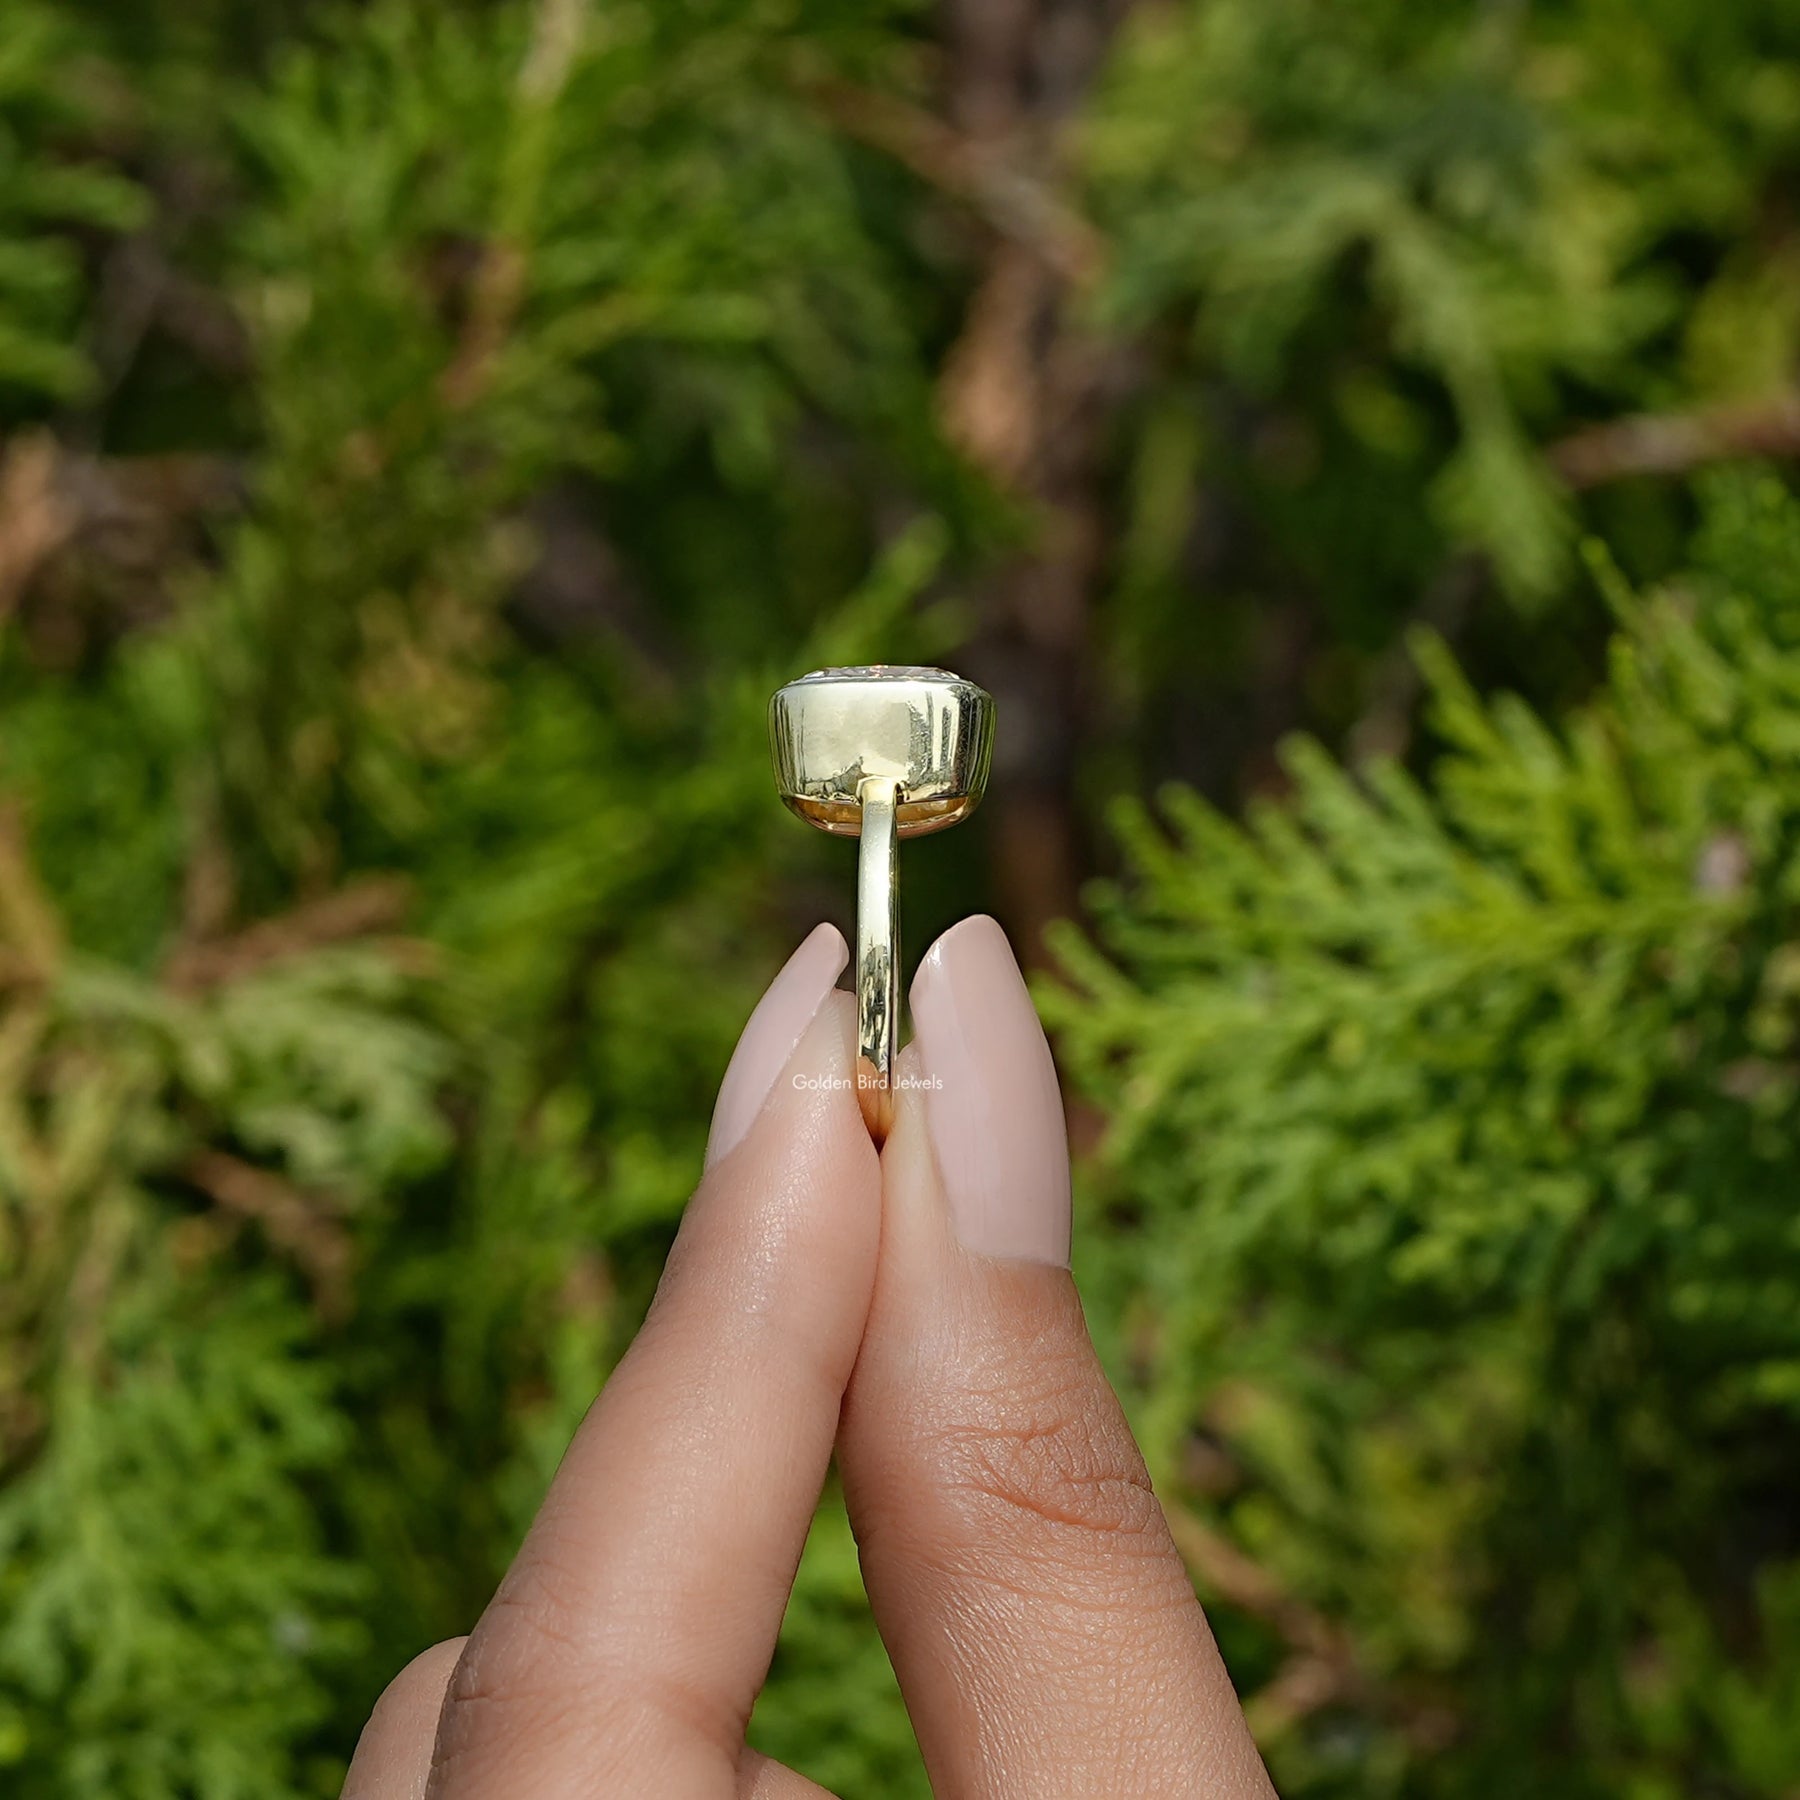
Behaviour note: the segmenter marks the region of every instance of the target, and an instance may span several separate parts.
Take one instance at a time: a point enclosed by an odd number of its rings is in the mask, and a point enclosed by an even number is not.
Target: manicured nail
[[[746,1024],[724,1076],[715,1105],[705,1158],[708,1169],[745,1138],[792,1054],[848,962],[848,947],[839,929],[823,922],[804,940],[772,982]]]
[[[911,1005],[925,1084],[926,1121],[957,1234],[966,1248],[982,1254],[1069,1266],[1071,1211],[1068,1149],[1060,1089],[1048,1044],[1006,937],[994,919],[978,916],[965,920],[940,937],[927,954],[911,987]]]

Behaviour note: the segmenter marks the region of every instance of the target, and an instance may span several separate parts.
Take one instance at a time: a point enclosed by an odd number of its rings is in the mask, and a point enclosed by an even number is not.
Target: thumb
[[[1091,1346],[1069,1270],[1069,1179],[1063,1112],[1049,1050],[1004,935],[991,919],[971,918],[949,932],[929,951],[912,991],[917,1040],[900,1061],[895,1125],[884,1150],[882,1235],[873,1304],[840,1426],[839,1459],[872,1602],[938,1792],[960,1796],[1015,1794],[1267,1796],[1271,1790],[1126,1421]]]

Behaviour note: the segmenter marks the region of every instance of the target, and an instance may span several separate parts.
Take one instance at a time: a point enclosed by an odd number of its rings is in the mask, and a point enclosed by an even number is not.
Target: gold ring
[[[864,1116],[879,1143],[893,1117],[891,1083],[899,1013],[899,892],[897,840],[943,829],[966,817],[982,797],[992,753],[995,703],[983,689],[947,671],[930,668],[875,665],[815,671],[781,687],[770,702],[771,743],[778,791],[793,812],[822,831],[860,838],[855,974],[858,1026],[857,1088]]]

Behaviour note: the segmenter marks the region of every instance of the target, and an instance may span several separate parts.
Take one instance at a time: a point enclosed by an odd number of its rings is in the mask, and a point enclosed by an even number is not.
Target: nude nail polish
[[[848,947],[839,929],[823,922],[802,942],[768,988],[744,1028],[723,1079],[715,1105],[705,1159],[707,1169],[729,1153],[745,1138],[792,1054],[848,962]]]
[[[1005,934],[993,919],[977,915],[940,936],[927,954],[911,987],[911,1005],[923,1079],[926,1122],[955,1230],[966,1248],[987,1256],[1069,1265],[1071,1206],[1066,1128],[1058,1080],[1048,1044]]]

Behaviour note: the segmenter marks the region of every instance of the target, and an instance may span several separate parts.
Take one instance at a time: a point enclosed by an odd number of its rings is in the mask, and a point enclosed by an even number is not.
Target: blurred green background
[[[1002,707],[995,786],[970,827],[907,852],[909,946],[987,907],[1027,956],[1064,1065],[1080,1157],[1078,1269],[1092,1318],[1278,1782],[1289,1796],[1800,1796],[1800,669],[1800,13],[1790,0],[943,0],[170,0],[0,0],[0,1791],[23,1800],[329,1797],[376,1691],[408,1656],[478,1613],[583,1408],[640,1317],[699,1162],[713,1090],[748,1007],[805,928],[850,906],[850,864],[775,803],[761,714],[778,682],[825,661],[943,661],[987,683]],[[826,1496],[753,1739],[849,1797],[926,1793],[836,1500]]]

